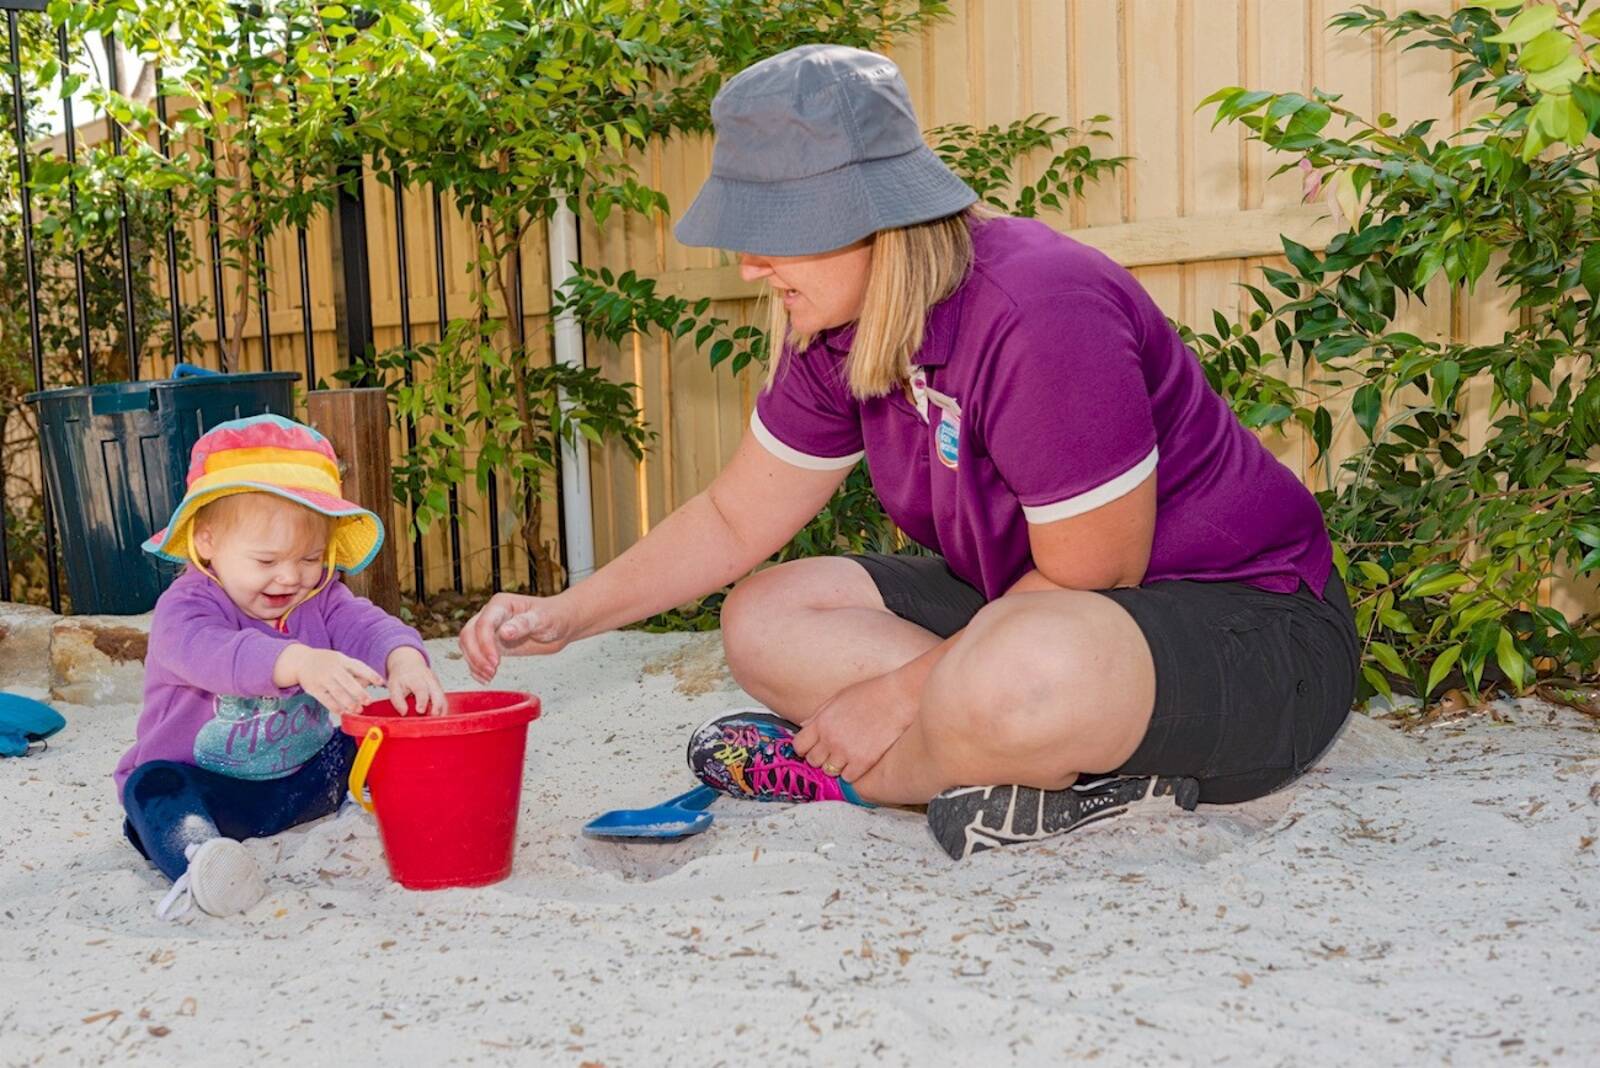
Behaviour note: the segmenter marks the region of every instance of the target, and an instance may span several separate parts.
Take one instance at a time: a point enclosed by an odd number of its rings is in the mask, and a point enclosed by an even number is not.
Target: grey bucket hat
[[[837,45],[808,45],[792,49],[746,68],[725,84],[714,99],[711,112],[716,135],[711,175],[673,232],[680,243],[764,255],[810,255],[845,247],[877,231],[948,217],[975,203],[978,196],[925,145],[902,75],[890,59],[872,52]]]

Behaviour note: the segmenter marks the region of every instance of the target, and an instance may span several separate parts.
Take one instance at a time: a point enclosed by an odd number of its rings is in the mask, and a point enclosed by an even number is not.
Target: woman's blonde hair
[[[874,235],[866,293],[845,367],[851,393],[861,401],[886,394],[908,381],[911,357],[922,347],[929,310],[955,292],[969,274],[973,259],[972,224],[995,216],[976,204],[955,215],[906,227],[883,230]],[[788,316],[780,300],[769,301],[769,338],[785,339],[794,352],[804,351],[813,341],[815,336],[789,332]],[[782,363],[781,348],[779,358],[772,361],[768,385]]]

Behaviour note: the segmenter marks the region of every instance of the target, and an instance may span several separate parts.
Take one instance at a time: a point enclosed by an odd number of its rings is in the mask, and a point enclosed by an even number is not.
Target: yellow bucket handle
[[[372,762],[384,736],[381,728],[374,726],[369,729],[362,742],[352,765],[348,779],[348,784],[351,795],[360,806],[369,813],[374,813],[374,807],[366,794],[366,778]]]

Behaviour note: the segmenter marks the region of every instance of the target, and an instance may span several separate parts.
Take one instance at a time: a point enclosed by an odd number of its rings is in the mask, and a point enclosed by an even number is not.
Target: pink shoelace
[[[846,801],[837,779],[801,760],[780,755],[764,747],[753,753],[748,771],[751,788],[758,793],[802,798],[812,801]]]

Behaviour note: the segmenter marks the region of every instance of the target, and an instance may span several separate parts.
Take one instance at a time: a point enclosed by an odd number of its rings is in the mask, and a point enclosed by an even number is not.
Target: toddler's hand
[[[356,713],[369,699],[366,687],[383,685],[383,679],[369,667],[360,661],[333,650],[313,649],[307,646],[293,645],[280,656],[278,678],[288,677],[279,685],[297,685],[335,714]]]
[[[422,714],[444,714],[448,708],[442,685],[420,652],[408,645],[395,649],[389,656],[386,664],[389,674],[387,682],[392,705],[402,716],[407,712],[407,697],[414,697],[417,711]]]

